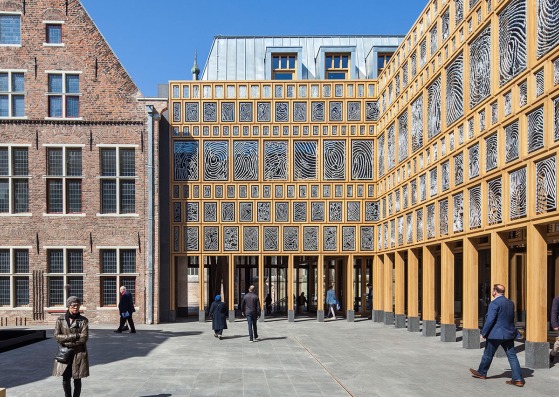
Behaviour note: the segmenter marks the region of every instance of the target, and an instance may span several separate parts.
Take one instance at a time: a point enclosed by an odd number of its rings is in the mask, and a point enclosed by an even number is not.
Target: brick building
[[[166,100],[144,98],[79,1],[49,0],[20,1],[2,0],[0,4],[0,318],[9,324],[52,322],[64,308],[67,295],[83,297],[83,310],[90,321],[97,323],[117,322],[118,286],[125,285],[134,295],[138,322],[158,322],[158,311],[153,303],[158,259],[158,168],[159,111],[166,107]]]

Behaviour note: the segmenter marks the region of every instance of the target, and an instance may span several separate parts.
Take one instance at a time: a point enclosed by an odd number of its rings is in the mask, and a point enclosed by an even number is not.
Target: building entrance
[[[288,288],[287,284],[288,276],[288,256],[266,256],[264,259],[264,302],[262,302],[264,307],[265,317],[273,316],[276,317],[287,317],[288,303],[287,294]]]
[[[295,316],[312,316],[316,318],[318,302],[318,268],[317,264],[318,258],[314,256],[296,256],[294,259],[294,294]]]
[[[237,317],[241,316],[241,304],[245,294],[247,293],[250,286],[253,285],[256,287],[256,293],[259,294],[258,287],[259,286],[258,282],[259,278],[258,271],[258,256],[234,256],[234,270],[235,274],[234,285],[234,302],[235,316]]]

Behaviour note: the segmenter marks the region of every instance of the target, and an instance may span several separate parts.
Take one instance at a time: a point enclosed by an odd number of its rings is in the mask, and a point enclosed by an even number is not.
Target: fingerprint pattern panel
[[[219,247],[219,227],[210,226],[204,226],[204,251],[218,251]]]
[[[453,196],[454,213],[453,218],[453,232],[459,232],[463,231],[464,226],[463,219],[463,199],[464,193],[460,193]]]
[[[378,102],[374,101],[372,102],[366,102],[366,121],[377,121],[380,115],[380,110],[378,104]]]
[[[447,161],[441,164],[441,187],[442,191],[447,191],[450,187],[450,165],[449,161]]]
[[[243,247],[245,251],[258,251],[259,244],[258,240],[259,234],[259,228],[256,226],[252,226],[248,227],[243,227]]]
[[[196,141],[174,141],[174,179],[177,181],[193,181],[198,180],[198,171],[199,167],[198,156],[199,143]]]
[[[268,102],[258,102],[257,105],[257,121],[260,122],[270,122],[271,120],[271,104]]]
[[[239,205],[240,219],[241,222],[252,222],[253,220],[253,204],[251,203],[240,203]]]
[[[555,141],[559,140],[559,98],[554,99],[554,111],[553,109],[554,115],[554,141]]]
[[[464,10],[463,5],[463,0],[455,0],[455,22],[456,26],[462,21],[463,17]]]
[[[323,249],[326,251],[335,251],[337,248],[337,227],[333,227],[325,226],[323,232],[323,240],[324,238],[323,245]]]
[[[464,81],[464,75],[463,54],[461,53],[449,66],[446,70],[446,76],[447,80],[446,85],[446,121],[447,127],[464,115],[464,89],[463,85]]]
[[[372,251],[374,248],[374,242],[373,244],[374,236],[374,227],[366,226],[361,226],[360,231],[360,247],[362,251]]]
[[[318,251],[318,230],[319,230],[318,226],[305,226],[303,229],[303,251]]]
[[[235,108],[234,103],[230,102],[222,102],[221,105],[221,121],[224,122],[234,122],[235,120]]]
[[[250,102],[240,102],[239,105],[239,121],[242,122],[252,122],[253,116],[253,104]]]
[[[541,161],[536,162],[536,213],[539,214],[556,210],[556,157],[554,156]]]
[[[205,102],[203,105],[203,121],[206,122],[216,122],[217,120],[217,104],[214,102]]]
[[[500,177],[488,182],[488,224],[493,225],[502,222],[502,181]]]
[[[469,227],[472,229],[481,227],[482,221],[482,208],[481,210],[482,203],[481,186],[479,185],[469,189]]]
[[[348,102],[347,105],[348,110],[347,111],[347,120],[350,121],[361,121],[361,102]]]
[[[342,220],[342,203],[340,202],[330,202],[329,205],[329,221],[332,222],[341,222]]]
[[[347,202],[347,221],[350,222],[359,222],[360,220],[360,202]]]
[[[408,114],[407,109],[398,117],[398,161],[400,162],[404,160],[408,157]]]
[[[387,162],[388,170],[390,170],[395,167],[395,162],[396,158],[395,147],[396,142],[395,141],[395,125],[393,122],[389,127],[387,133]]]
[[[526,31],[526,0],[513,0],[499,15],[499,61],[500,83],[501,86],[516,76],[521,72],[526,69],[527,62]]]
[[[440,235],[448,235],[448,199],[445,199],[439,202],[439,229]]]
[[[258,141],[246,141],[236,140],[233,144],[234,168],[234,179],[239,181],[246,180],[258,180]]]
[[[537,0],[537,57],[539,58],[548,53],[552,49],[559,44],[559,2],[556,0]]]
[[[342,102],[330,102],[329,104],[330,110],[329,108],[330,112],[329,120],[332,121],[343,121]]]
[[[264,141],[264,180],[287,180],[287,148],[288,144],[287,141]]]
[[[205,204],[204,202],[204,222],[216,222],[217,220],[217,203],[213,202],[209,202],[211,203],[206,202]]]
[[[185,121],[188,122],[199,122],[199,107],[198,103],[186,103],[185,108]]]
[[[416,235],[417,241],[422,241],[423,239],[423,209],[419,209],[417,210],[416,211]]]
[[[411,128],[412,138],[412,152],[419,150],[423,145],[423,97],[419,96],[412,104],[412,124]]]
[[[261,202],[257,204],[257,218],[258,222],[267,222],[271,221],[271,203],[267,202]]]
[[[441,132],[441,77],[439,76],[428,88],[428,136],[430,140],[432,138]]]
[[[299,248],[299,235],[298,237],[299,228],[297,227],[291,227],[288,226],[284,227],[284,240],[283,238],[284,246],[284,250],[287,251],[297,251]]]
[[[305,102],[295,102],[293,105],[293,118],[295,122],[306,122],[307,120],[307,103]]]
[[[285,122],[289,121],[289,104],[286,102],[276,102],[275,107],[275,121],[278,122]]]
[[[198,238],[199,228],[197,227],[187,227],[185,228],[184,241],[184,246],[186,251],[198,251],[199,249],[199,236]]]
[[[373,151],[374,153],[373,141],[369,140],[351,140],[352,154],[351,158],[352,166],[352,180],[369,180],[373,179]]]
[[[380,177],[384,176],[385,172],[385,134],[383,133],[378,139],[378,148],[377,146],[378,154],[378,176]]]
[[[287,222],[288,220],[288,203],[286,202],[279,202],[275,203],[275,221],[278,222]]]
[[[268,227],[264,227],[264,251],[277,251],[279,247],[279,228],[275,226]]]
[[[204,179],[207,181],[224,181],[228,179],[228,160],[229,154],[228,145],[228,141],[204,141]]]
[[[294,144],[294,180],[302,180],[317,179],[317,141],[296,141]]]
[[[475,144],[475,145],[471,147],[468,150],[469,156],[469,179],[479,176],[480,169],[479,162],[480,164],[479,151],[479,144]]]
[[[223,231],[224,237],[223,245],[224,247],[224,251],[237,251],[239,247],[239,228],[235,226],[229,227],[224,227]]]
[[[505,145],[506,143],[505,161],[508,162],[513,161],[519,157],[519,124],[517,119],[516,121],[509,125],[505,127]]]
[[[294,202],[293,205],[293,220],[296,222],[306,222],[307,218],[307,203],[305,202]]]
[[[510,216],[511,220],[521,218],[526,216],[526,212],[527,208],[526,203],[526,185],[527,181],[526,176],[526,168],[522,168],[510,173]]]
[[[355,251],[355,233],[356,229],[355,226],[343,226],[342,229],[342,250],[345,251]]]
[[[311,105],[311,121],[316,122],[320,122],[325,120],[325,103],[323,102],[312,102]]]
[[[235,203],[222,203],[222,221],[225,222],[231,222],[235,221]]]
[[[455,181],[455,185],[463,184],[464,180],[463,167],[463,153],[459,153],[458,155],[454,157],[454,161]]]
[[[487,27],[470,45],[470,108],[474,107],[490,95],[491,91],[491,28]]]
[[[531,152],[541,148],[544,146],[544,110],[543,106],[542,106],[527,115],[528,125],[528,152]]]
[[[431,204],[427,206],[427,221],[426,219],[427,226],[427,238],[430,239],[435,237],[435,228],[436,230],[435,221],[435,204]]]
[[[311,206],[311,221],[316,222],[323,222],[325,218],[325,207],[324,202],[313,202]]]
[[[324,177],[325,180],[344,180],[346,177],[345,173],[346,153],[346,140],[325,140],[323,143],[323,159],[324,163],[323,167]]]

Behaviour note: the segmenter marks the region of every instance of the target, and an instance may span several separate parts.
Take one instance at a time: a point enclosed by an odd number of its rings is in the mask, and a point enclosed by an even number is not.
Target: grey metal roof
[[[222,36],[215,36],[201,79],[214,81],[219,80],[269,80],[271,71],[271,54],[279,52],[296,52],[297,56],[299,79],[324,79],[324,54],[334,52],[349,52],[351,56],[351,79],[377,78],[377,54],[386,51],[393,52],[403,40],[405,36],[383,36],[367,35],[359,36],[284,36],[280,37]]]

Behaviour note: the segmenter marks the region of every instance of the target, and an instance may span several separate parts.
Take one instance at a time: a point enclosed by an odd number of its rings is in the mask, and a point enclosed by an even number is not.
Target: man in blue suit
[[[502,346],[506,353],[512,372],[512,379],[507,381],[506,384],[523,387],[525,382],[522,376],[519,362],[514,347],[514,341],[519,334],[514,322],[514,314],[515,312],[514,303],[504,296],[505,288],[502,284],[494,284],[492,293],[493,300],[489,305],[485,323],[480,335],[486,339],[486,345],[478,370],[470,369],[473,377],[481,379],[486,379],[490,365],[498,347]]]

